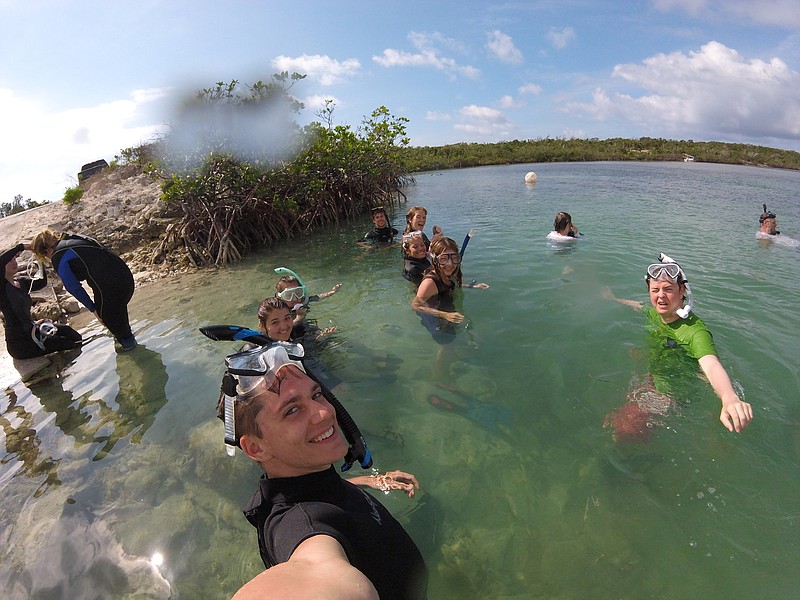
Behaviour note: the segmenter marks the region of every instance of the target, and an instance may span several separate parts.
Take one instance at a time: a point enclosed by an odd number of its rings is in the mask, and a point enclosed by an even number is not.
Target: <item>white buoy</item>
[[[532,184],[536,183],[537,179],[537,176],[535,172],[531,171],[532,172],[528,172],[525,176],[525,183]]]

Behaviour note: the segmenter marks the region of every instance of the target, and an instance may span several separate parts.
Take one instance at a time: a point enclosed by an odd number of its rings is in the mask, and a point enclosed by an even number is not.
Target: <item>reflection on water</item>
[[[274,292],[275,266],[290,266],[315,291],[343,282],[338,293],[313,305],[312,318],[337,330],[313,348],[318,362],[339,385],[335,392],[358,422],[381,470],[399,468],[415,473],[424,488],[414,500],[392,495],[380,497],[416,539],[431,570],[430,598],[563,597],[620,598],[763,597],[765,580],[773,597],[796,597],[800,471],[798,298],[800,271],[795,248],[754,239],[762,200],[775,207],[785,233],[800,232],[800,206],[785,205],[800,181],[798,173],[699,164],[619,164],[537,165],[538,184],[524,185],[528,164],[419,175],[408,204],[421,204],[454,240],[476,229],[464,258],[464,276],[491,284],[488,290],[462,290],[455,299],[466,319],[449,344],[438,346],[410,306],[412,295],[395,248],[369,253],[352,242],[370,227],[368,219],[297,240],[250,258],[235,268],[172,279],[137,291],[130,308],[141,347],[119,355],[97,325],[81,333],[102,335],[37,383],[12,385],[0,398],[0,594],[3,598],[72,597],[226,598],[262,568],[253,530],[239,511],[256,486],[260,470],[240,453],[228,459],[214,412],[224,355],[236,350],[232,344],[209,341],[197,329],[214,322],[254,326],[257,303]],[[651,411],[659,399],[647,385],[648,341],[642,315],[601,297],[607,285],[620,297],[647,300],[641,272],[661,250],[683,262],[692,281],[697,312],[712,331],[722,362],[757,411],[753,424],[740,436],[728,434],[718,422],[719,402],[706,382],[677,378],[679,407],[662,411],[645,444],[617,443],[603,422],[630,399]],[[557,211],[569,210],[587,238],[557,249],[545,239]]]

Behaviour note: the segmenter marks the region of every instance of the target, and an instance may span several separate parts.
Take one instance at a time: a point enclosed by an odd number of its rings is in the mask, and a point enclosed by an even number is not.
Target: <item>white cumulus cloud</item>
[[[619,92],[609,95],[601,87],[595,91],[591,103],[569,105],[568,110],[580,110],[600,119],[617,118],[644,125],[656,126],[689,138],[707,137],[717,139],[772,138],[800,141],[800,74],[789,69],[778,57],[767,61],[756,59],[747,60],[734,50],[712,40],[696,52],[659,54],[645,60],[640,64],[620,64],[613,69],[613,76],[643,91],[639,94]]]

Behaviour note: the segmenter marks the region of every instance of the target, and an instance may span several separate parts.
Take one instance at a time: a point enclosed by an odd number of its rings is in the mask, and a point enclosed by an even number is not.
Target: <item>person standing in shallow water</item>
[[[91,312],[111,333],[124,351],[133,350],[137,344],[129,322],[128,305],[134,293],[134,278],[127,264],[118,256],[93,239],[88,237],[45,230],[35,236],[32,246],[34,253],[41,258],[50,260],[66,289]],[[86,281],[93,293],[92,299],[83,287],[81,281]]]
[[[750,404],[741,400],[736,392],[726,371],[717,356],[711,334],[705,325],[693,312],[691,306],[691,294],[685,274],[680,266],[662,253],[660,257],[661,262],[649,265],[645,277],[652,307],[644,307],[641,302],[616,298],[609,288],[605,297],[643,312],[650,323],[665,335],[666,341],[661,349],[665,352],[684,352],[696,360],[722,404],[720,420],[728,431],[742,433],[753,418],[753,411]]]
[[[398,230],[391,226],[386,210],[383,206],[376,206],[371,211],[374,228],[366,233],[363,239],[360,243],[361,245],[370,246],[374,244],[379,244],[384,245],[391,244],[398,233]]]

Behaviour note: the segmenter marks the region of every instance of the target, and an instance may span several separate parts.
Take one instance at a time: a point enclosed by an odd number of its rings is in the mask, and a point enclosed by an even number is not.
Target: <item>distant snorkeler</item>
[[[760,228],[759,232],[765,234],[774,236],[776,235],[780,235],[780,231],[777,231],[777,221],[775,213],[767,210],[767,206],[764,202],[763,207],[763,211],[759,218]]]
[[[298,275],[293,271],[285,267],[279,267],[273,270],[281,276],[276,284],[276,297],[280,298],[288,304],[293,314],[294,322],[296,324],[300,323],[305,317],[309,309],[309,303],[324,299],[336,293],[341,287],[341,283],[335,284],[331,290],[317,295],[309,295],[307,288]]]

